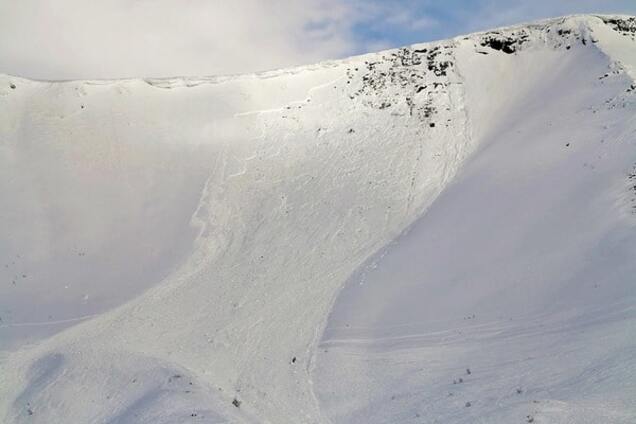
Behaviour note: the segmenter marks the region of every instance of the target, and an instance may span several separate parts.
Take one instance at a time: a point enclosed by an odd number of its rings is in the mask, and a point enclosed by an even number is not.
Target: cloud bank
[[[113,78],[136,76],[208,75],[254,71],[316,61],[329,57],[340,57],[354,50],[345,22],[348,9],[335,0],[296,1],[292,0],[234,0],[230,1],[178,0],[22,0],[18,1],[0,0],[0,72],[42,79]]]

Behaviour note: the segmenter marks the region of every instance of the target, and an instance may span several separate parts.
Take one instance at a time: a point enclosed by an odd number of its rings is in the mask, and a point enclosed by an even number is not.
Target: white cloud
[[[210,75],[254,71],[312,62],[333,57],[340,57],[355,50],[351,35],[350,9],[338,0],[234,0],[228,1],[212,0],[0,0],[0,72],[41,79],[112,78],[136,76]]]
[[[388,25],[399,26],[406,30],[413,31],[418,31],[434,27],[439,24],[436,20],[429,16],[423,15],[418,15],[407,9],[385,7],[382,14],[384,17],[384,23]]]

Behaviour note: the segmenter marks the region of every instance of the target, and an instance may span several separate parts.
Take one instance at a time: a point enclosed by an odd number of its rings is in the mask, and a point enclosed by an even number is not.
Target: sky
[[[636,14],[636,0],[282,0],[0,0],[0,73],[45,80],[86,79],[109,79],[131,77],[195,76],[246,73],[310,63],[421,42],[441,39],[498,26],[575,13],[613,13]]]

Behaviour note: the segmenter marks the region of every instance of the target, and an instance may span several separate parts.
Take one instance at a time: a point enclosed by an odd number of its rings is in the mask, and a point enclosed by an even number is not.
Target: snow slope
[[[499,76],[497,91],[512,92],[518,76],[532,68],[530,90],[522,81],[524,96],[501,112],[481,138],[477,151],[425,214],[405,233],[356,273],[336,303],[318,353],[317,392],[333,422],[433,422],[482,423],[501,422],[633,423],[636,419],[636,255],[634,169],[636,158],[636,98],[625,90],[632,82],[622,74],[604,77],[607,67],[605,54],[594,49],[580,48],[565,57],[547,53],[538,69],[520,59]],[[483,77],[470,81],[476,74],[468,73],[466,84],[480,84]]]
[[[111,81],[37,82],[0,76],[1,212],[0,337],[0,416],[7,423],[340,422],[633,422],[636,417],[636,313],[634,309],[636,117],[636,20],[628,17],[574,16],[291,70],[222,78]]]

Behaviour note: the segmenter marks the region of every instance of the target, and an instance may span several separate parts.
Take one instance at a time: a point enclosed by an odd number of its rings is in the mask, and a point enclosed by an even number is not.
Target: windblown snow
[[[254,75],[194,79],[40,82],[0,75],[0,421],[4,423],[521,423],[635,423],[636,411],[636,18],[623,16],[572,16],[315,65]]]

